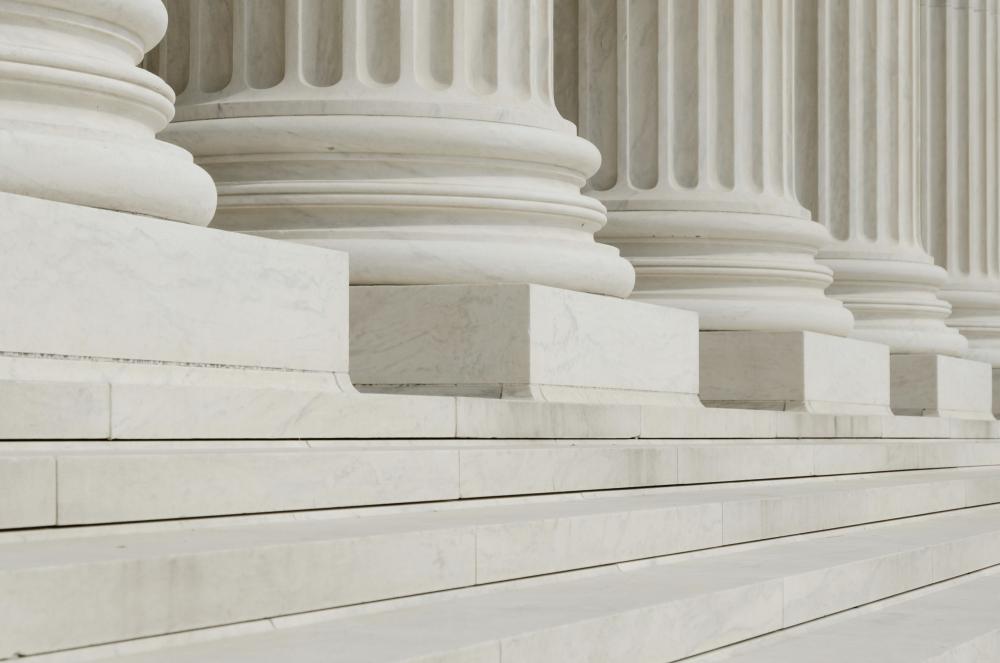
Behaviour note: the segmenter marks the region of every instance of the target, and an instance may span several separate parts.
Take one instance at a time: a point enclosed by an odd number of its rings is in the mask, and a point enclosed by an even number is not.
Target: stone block
[[[635,438],[640,436],[641,414],[639,405],[548,402],[537,402],[512,399],[456,398],[456,436],[462,438],[588,438],[592,439]],[[373,396],[365,393],[361,398]]]
[[[455,436],[455,398],[442,397],[340,393],[332,390],[258,389],[227,386],[112,384],[111,434],[116,439],[367,438],[442,438]]]
[[[110,387],[104,383],[0,380],[0,439],[107,439],[110,435]]]
[[[454,499],[459,496],[459,467],[457,450],[363,449],[355,448],[296,450],[176,450],[70,453],[58,455],[58,509],[60,525],[71,525],[193,517]]]
[[[992,367],[987,363],[947,356],[926,354],[915,355],[893,354],[891,358],[891,405],[893,412],[899,415],[922,415],[979,419],[992,419]]]
[[[0,276],[3,304],[0,308],[0,352],[189,364],[199,364],[343,373],[348,370],[348,257],[341,252],[267,240],[134,215],[31,198],[0,192],[0,232],[6,238]]]
[[[677,448],[673,446],[562,446],[461,449],[460,456],[461,497],[468,498],[492,496],[669,485],[677,482]]]
[[[645,438],[676,439],[705,438],[774,438],[776,434],[776,413],[767,411],[714,408],[674,408],[651,405],[644,405],[641,412],[642,420],[641,436]]]
[[[353,382],[365,390],[596,402],[644,402],[698,406],[698,322],[694,313],[614,298],[533,285],[352,286],[351,290],[351,367]]]
[[[54,456],[24,454],[0,456],[0,530],[15,528],[52,526],[56,523],[56,463]]]
[[[701,331],[701,399],[707,405],[725,407],[742,407],[833,414],[889,414],[889,348],[879,344],[811,332]]]

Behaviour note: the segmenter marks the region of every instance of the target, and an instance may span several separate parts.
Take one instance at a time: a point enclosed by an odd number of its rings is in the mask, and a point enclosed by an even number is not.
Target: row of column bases
[[[965,355],[1000,365],[1000,243],[997,9],[995,1],[823,0],[578,1],[458,2],[448,0],[356,2],[351,0],[191,3],[168,2],[172,20],[166,39],[147,61],[177,91],[177,116],[164,136],[191,151],[217,182],[220,198],[214,226],[348,250],[355,284],[408,284],[523,281],[649,301],[696,310],[705,330],[814,331],[884,342],[896,352]],[[588,242],[594,233],[631,262],[636,274],[609,249]],[[600,150],[600,168],[594,154],[559,113]]]
[[[159,137],[189,151],[213,179],[219,196],[212,227],[343,250],[350,255],[351,285],[534,284],[696,311],[702,332],[816,333],[884,344],[897,356],[962,357],[1000,368],[1000,17],[997,0],[221,0],[211,2],[165,1],[170,20],[165,39],[145,57],[144,67],[166,81],[176,93],[176,115]],[[149,202],[149,170],[122,168],[113,205],[61,192],[62,199],[204,225],[206,205],[185,204],[183,214],[130,202],[130,177]],[[173,201],[208,194],[183,178],[156,178]],[[121,2],[136,16],[156,13],[155,2]],[[144,115],[132,124],[155,131],[157,122]],[[74,12],[65,0],[40,2]],[[106,128],[94,121],[95,138]]]

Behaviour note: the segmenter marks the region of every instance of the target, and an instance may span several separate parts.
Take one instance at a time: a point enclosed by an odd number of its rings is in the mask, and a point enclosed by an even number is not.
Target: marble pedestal
[[[840,414],[888,414],[890,402],[890,368],[888,347],[879,344],[812,332],[773,332],[707,331],[700,335],[701,374],[701,398],[705,405],[727,407],[799,411]]]
[[[534,285],[494,285],[352,286],[350,300],[350,355],[352,378],[360,390],[399,393],[450,394],[576,402],[643,402],[687,406],[698,406],[698,321],[694,313],[614,298]]]
[[[987,363],[941,355],[895,355],[891,356],[891,408],[896,415],[920,415],[983,419],[991,419],[993,406],[993,370]]]
[[[228,233],[164,220],[0,192],[0,236],[5,237],[0,265],[0,418],[15,418],[24,437],[45,437],[55,416],[107,422],[111,416],[113,386],[153,385],[244,390],[254,388],[302,390],[326,393],[355,393],[348,376],[348,264],[344,253]]]

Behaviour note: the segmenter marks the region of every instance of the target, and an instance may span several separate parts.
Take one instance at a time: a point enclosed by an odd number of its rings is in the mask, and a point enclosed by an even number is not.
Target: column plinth
[[[495,2],[360,0],[269,0],[262,2],[168,3],[173,19],[165,44],[148,61],[178,90],[178,114],[164,137],[190,150],[215,179],[221,196],[214,227],[349,251],[353,284],[415,285],[477,283],[531,283],[622,297],[631,292],[633,270],[614,248],[593,242],[593,234],[606,223],[603,206],[579,192],[587,176],[596,170],[600,156],[555,110],[551,82],[552,32],[550,2]]]

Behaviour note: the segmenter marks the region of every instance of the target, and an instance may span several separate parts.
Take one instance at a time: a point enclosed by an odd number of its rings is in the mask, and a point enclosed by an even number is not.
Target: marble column
[[[636,268],[635,300],[694,310],[700,315],[702,397],[706,402],[833,411],[886,411],[888,358],[880,348],[844,339],[854,323],[844,304],[823,292],[832,282],[832,271],[815,257],[831,236],[797,200],[794,184],[794,0],[562,0],[556,4],[564,29],[557,33],[557,104],[602,151],[603,162],[585,190],[607,206],[609,221],[597,238],[618,247]],[[818,366],[833,351],[842,357],[841,366],[868,376],[866,365],[875,371],[871,391],[837,392],[839,368]]]
[[[144,215],[207,226],[215,209],[215,187],[205,172],[192,163],[191,154],[154,138],[173,116],[173,92],[161,79],[134,66],[163,36],[168,18],[160,0],[30,0],[3,5],[0,21],[0,191],[47,200]]]
[[[927,244],[937,263],[947,269],[947,280],[940,293],[953,307],[947,322],[970,341],[966,357],[991,364],[997,377],[1000,364],[1000,160],[1000,38],[997,0],[921,0],[921,62],[922,156],[920,172],[921,211]],[[1000,394],[994,377],[994,400]],[[994,412],[1000,412],[1000,403],[994,403]]]
[[[830,270],[813,259],[829,236],[796,200],[793,182],[792,0],[617,1],[576,0],[558,5],[567,22],[579,21],[577,31],[566,25],[556,36],[565,42],[578,39],[578,45],[559,48],[566,65],[557,68],[560,108],[601,151],[604,160],[586,190],[606,205],[610,221],[598,238],[619,247],[636,268],[637,280],[633,298],[698,311],[703,330],[815,331],[843,335],[851,329],[851,316],[839,303],[823,294],[831,279]],[[578,70],[569,54],[578,52]]]
[[[797,139],[796,182],[799,198],[812,211],[814,218],[829,229],[834,240],[820,251],[820,260],[834,270],[834,283],[826,292],[844,301],[855,317],[853,336],[890,345],[891,352],[960,355],[968,345],[964,337],[944,324],[951,307],[937,295],[947,276],[923,248],[918,213],[917,140],[918,6],[911,0],[804,0],[797,3],[796,118]]]
[[[603,206],[579,192],[585,180],[598,167],[599,153],[556,112],[552,87],[552,0],[215,0],[208,2],[168,1],[172,21],[165,42],[147,63],[178,91],[177,117],[164,137],[191,150],[216,181],[221,199],[213,227],[346,250],[350,253],[352,284],[530,283],[621,297],[633,289],[634,271],[614,248],[594,242],[593,235],[606,223]]]

